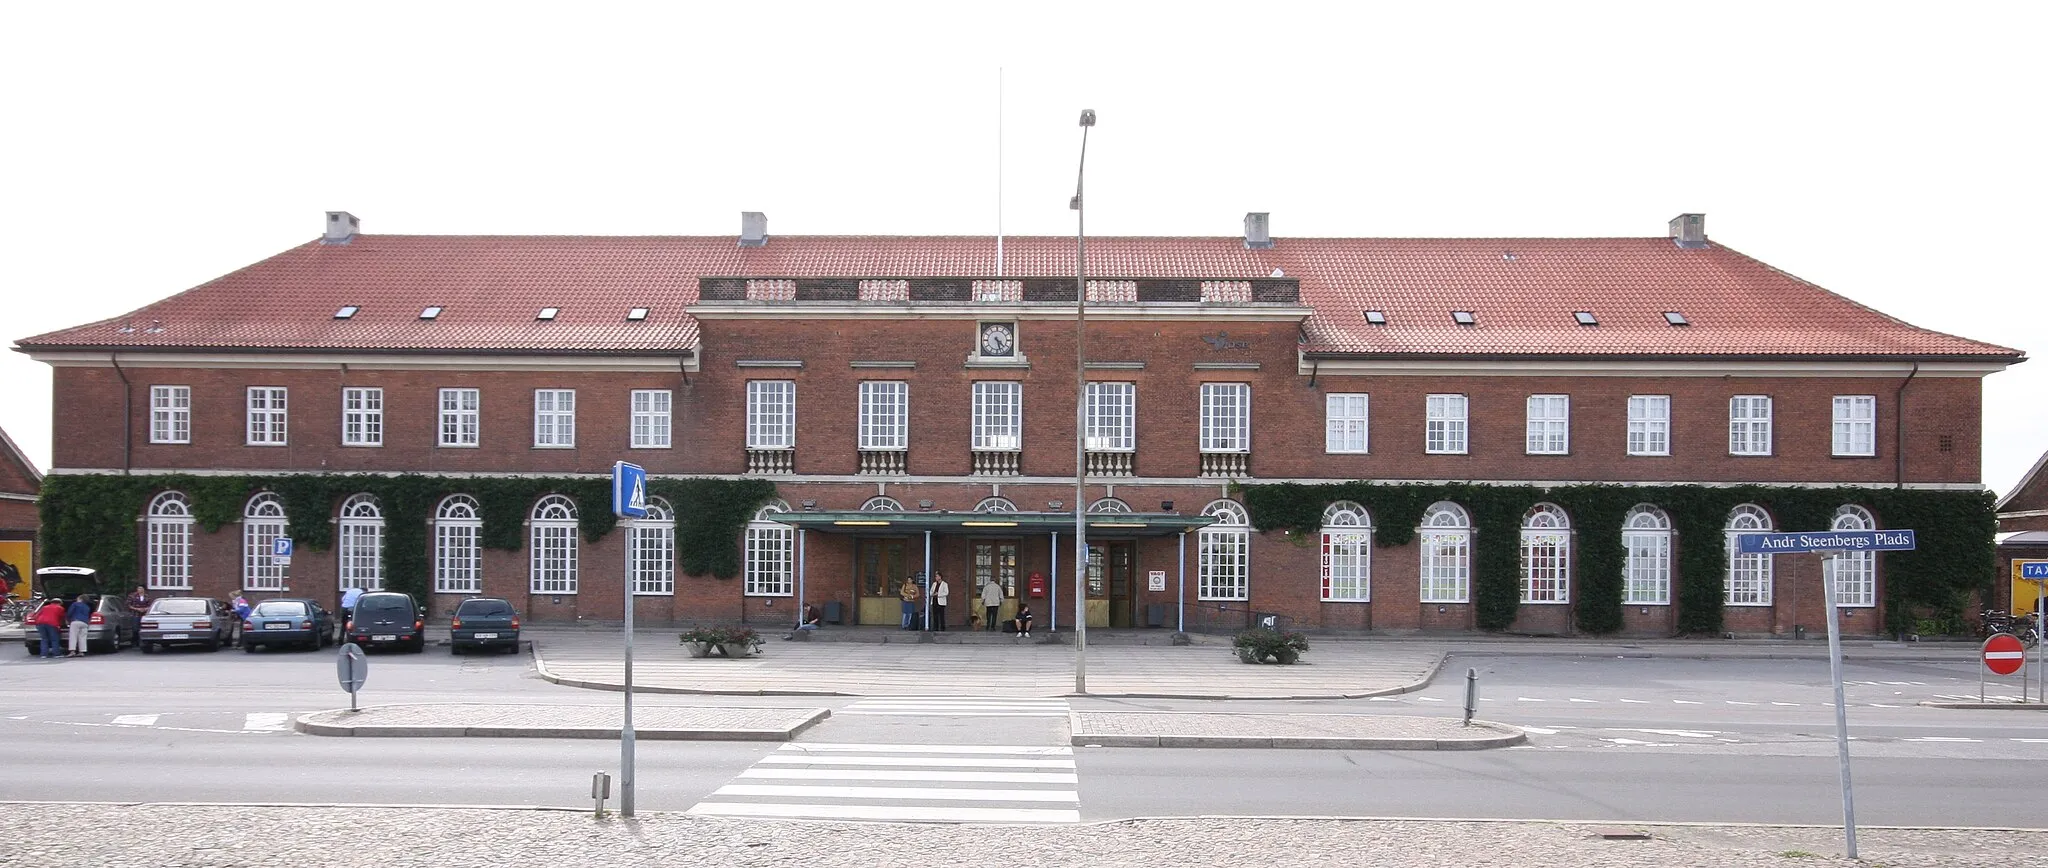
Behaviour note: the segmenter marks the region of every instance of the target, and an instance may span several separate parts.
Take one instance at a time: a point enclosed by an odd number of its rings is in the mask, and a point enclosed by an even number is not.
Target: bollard
[[[1477,692],[1477,679],[1476,668],[1468,668],[1463,722],[1464,726],[1469,727],[1476,712]]]
[[[595,818],[602,818],[604,811],[604,802],[610,795],[611,775],[601,770],[593,774],[591,789],[591,795],[596,804],[594,814]]]

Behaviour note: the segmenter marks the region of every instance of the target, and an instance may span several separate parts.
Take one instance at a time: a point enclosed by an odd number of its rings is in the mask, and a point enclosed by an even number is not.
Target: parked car
[[[379,647],[402,647],[415,653],[423,651],[425,646],[424,623],[425,614],[409,594],[382,591],[364,593],[357,600],[352,617],[346,627],[346,639],[367,649]]]
[[[499,649],[516,652],[519,646],[520,619],[512,604],[506,599],[478,597],[464,600],[458,605],[451,619],[451,652],[459,654],[469,649]]]
[[[329,644],[332,636],[332,615],[314,600],[298,598],[279,598],[258,602],[241,624],[241,647],[248,653],[265,646],[301,646],[309,650],[316,650]]]
[[[138,644],[138,617],[127,609],[122,598],[116,595],[99,594],[86,596],[87,604],[93,608],[87,630],[88,652],[93,653],[114,653],[125,645]],[[41,645],[38,633],[31,628],[23,633],[23,642],[30,655],[40,655]]]
[[[221,600],[204,597],[168,597],[155,600],[140,618],[140,645],[147,654],[169,645],[198,644],[213,652],[236,642],[239,621],[230,607]]]

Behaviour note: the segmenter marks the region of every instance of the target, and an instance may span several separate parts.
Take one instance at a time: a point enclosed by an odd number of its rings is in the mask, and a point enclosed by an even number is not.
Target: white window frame
[[[544,388],[534,390],[534,433],[533,448],[563,449],[575,447],[576,390],[572,389]]]
[[[1857,608],[1874,608],[1877,602],[1876,571],[1876,552],[1861,551],[1841,554],[1824,560],[1823,567],[1832,579],[1838,606]],[[1831,531],[1868,531],[1878,529],[1873,515],[1861,506],[1845,505],[1838,508],[1832,521]]]
[[[747,383],[747,448],[755,450],[774,449],[793,449],[796,430],[796,384],[790,380],[752,380]]]
[[[628,539],[629,548],[628,557],[631,568],[634,596],[673,596],[675,591],[676,547],[676,524],[674,512],[668,502],[660,498],[649,498],[645,517],[630,520]]]
[[[1447,501],[1430,505],[1425,513],[1417,534],[1421,544],[1419,578],[1420,602],[1465,604],[1470,602],[1472,528],[1469,515],[1462,507]]]
[[[149,506],[146,521],[146,587],[151,590],[190,590],[192,586],[192,528],[195,522],[188,498],[180,491],[166,491],[156,495]]]
[[[341,509],[337,531],[337,580],[340,591],[355,588],[367,591],[383,590],[384,585],[384,559],[385,518],[374,496],[367,494],[357,494],[345,501]]]
[[[276,493],[265,491],[252,496],[245,505],[243,520],[243,570],[242,589],[258,591],[284,591],[286,571],[284,566],[275,563],[272,556],[274,540],[286,536],[288,521],[282,499]]]
[[[1325,395],[1326,426],[1325,451],[1329,454],[1369,454],[1369,393],[1331,393]]]
[[[345,387],[342,391],[342,422],[341,441],[343,446],[356,447],[381,447],[383,443],[383,389],[379,387]]]
[[[191,387],[179,385],[152,385],[151,390],[151,410],[150,443],[155,444],[189,444],[191,440]]]
[[[1561,605],[1570,603],[1571,569],[1571,529],[1568,515],[1557,505],[1545,503],[1532,508],[1522,520],[1520,547],[1520,603],[1536,605]]]
[[[632,390],[630,396],[630,448],[643,449],[662,449],[671,448],[673,393],[669,390]]]
[[[251,446],[283,446],[288,444],[287,433],[287,388],[280,386],[251,386],[246,389],[247,422],[245,444]]]
[[[473,594],[482,592],[481,547],[481,507],[473,497],[461,493],[444,498],[437,508],[434,526],[434,593]]]
[[[1467,454],[1469,450],[1469,398],[1463,394],[1428,394],[1426,398],[1425,452],[1429,454]]]
[[[976,451],[1020,451],[1022,430],[1021,419],[1021,383],[1016,381],[997,380],[993,381],[977,381],[972,384],[972,449]]]
[[[1526,409],[1525,452],[1532,455],[1569,455],[1569,396],[1564,394],[1534,394],[1527,397]]]
[[[1249,427],[1251,412],[1251,388],[1249,383],[1202,383],[1199,392],[1200,420],[1199,451],[1203,453],[1250,453]]]
[[[1085,451],[1104,452],[1135,452],[1135,382],[1088,382],[1085,389],[1087,430],[1085,441]]]
[[[1633,456],[1669,456],[1671,452],[1671,398],[1667,395],[1633,395],[1628,398],[1627,421],[1627,454]]]
[[[439,388],[438,400],[439,412],[438,444],[443,447],[458,448],[475,448],[480,446],[480,389],[468,387]]]
[[[1371,559],[1373,527],[1369,512],[1361,505],[1348,501],[1340,501],[1327,508],[1324,514],[1320,536],[1322,600],[1326,602],[1349,602],[1366,603],[1371,601]]]
[[[1243,507],[1234,501],[1225,499],[1211,502],[1203,511],[1202,515],[1214,517],[1216,522],[1197,531],[1198,564],[1198,599],[1206,601],[1248,601],[1249,549],[1249,522]]]
[[[1837,457],[1874,457],[1876,453],[1876,397],[1872,395],[1838,395],[1833,397],[1832,454]]]
[[[793,571],[795,540],[794,527],[769,520],[772,514],[790,511],[786,502],[775,501],[761,507],[746,527],[743,570],[744,580],[743,595],[753,597],[789,597],[794,595]]]
[[[580,533],[575,503],[562,495],[548,495],[536,503],[529,522],[530,550],[529,593],[536,595],[574,595],[578,593]]]
[[[1738,395],[1730,397],[1729,410],[1729,454],[1739,456],[1770,456],[1773,450],[1772,399],[1767,395]]]
[[[1670,605],[1673,549],[1671,523],[1667,514],[1655,506],[1643,504],[1635,507],[1625,516],[1622,532],[1622,543],[1625,554],[1624,567],[1624,605]]]
[[[860,381],[858,388],[858,448],[862,451],[907,451],[909,438],[908,419],[909,384],[904,381]]]
[[[1774,577],[1774,554],[1743,554],[1739,551],[1738,534],[1772,531],[1773,523],[1768,512],[1753,504],[1741,504],[1731,510],[1726,526],[1727,567],[1724,588],[1724,605],[1734,607],[1768,606],[1772,604]]]

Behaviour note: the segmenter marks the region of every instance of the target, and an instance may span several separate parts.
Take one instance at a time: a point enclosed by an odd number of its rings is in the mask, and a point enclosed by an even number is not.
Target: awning
[[[939,511],[893,512],[837,510],[773,513],[767,519],[802,529],[831,533],[890,535],[925,531],[990,536],[1017,535],[1044,535],[1074,531],[1075,519],[1072,512],[961,512]],[[1104,513],[1087,514],[1087,533],[1092,538],[1125,538],[1173,536],[1213,524],[1213,517],[1183,515],[1175,513]]]

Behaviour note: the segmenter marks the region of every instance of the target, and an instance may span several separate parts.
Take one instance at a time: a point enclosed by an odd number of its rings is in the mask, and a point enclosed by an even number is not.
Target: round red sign
[[[2010,634],[1999,633],[1993,635],[1983,643],[1981,654],[1984,664],[1992,673],[2000,675],[2009,675],[2017,671],[2023,666],[2025,653],[2023,644],[2018,638]]]

